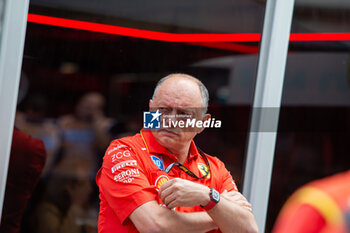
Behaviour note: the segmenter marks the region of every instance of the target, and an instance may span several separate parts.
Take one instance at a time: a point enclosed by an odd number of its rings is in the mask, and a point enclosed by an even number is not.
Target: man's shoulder
[[[142,139],[139,134],[135,134],[135,135],[113,140],[108,147],[104,155],[102,167],[113,173],[116,172],[113,170],[120,166],[120,168],[127,166],[134,166],[139,163],[137,162],[142,160]]]
[[[108,147],[105,154],[105,157],[111,157],[113,163],[117,158],[122,159],[119,157],[122,157],[121,154],[124,154],[123,158],[124,157],[127,158],[131,156],[137,156],[139,155],[141,151],[146,150],[145,145],[144,147],[143,141],[141,135],[138,133],[132,136],[128,136],[121,138],[113,140]]]
[[[128,148],[126,147],[133,148],[140,148],[138,147],[142,146],[142,138],[139,132],[137,134],[130,136],[128,136],[113,140],[110,144],[107,150],[118,148]]]
[[[208,160],[210,163],[212,167],[212,163],[213,164],[218,167],[220,167],[225,166],[223,162],[217,157],[212,155],[210,155],[206,153],[204,153],[208,159]]]

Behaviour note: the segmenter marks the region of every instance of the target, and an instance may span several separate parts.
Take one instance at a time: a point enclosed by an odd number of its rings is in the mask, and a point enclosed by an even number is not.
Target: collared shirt
[[[168,152],[167,149],[159,144],[150,131],[146,130],[142,130],[139,134],[112,141],[106,152],[103,160],[103,164],[97,175],[96,181],[100,191],[100,209],[98,227],[99,233],[126,232],[138,232],[128,216],[137,208],[143,204],[150,201],[155,200],[161,205],[163,204],[158,196],[158,192],[161,185],[168,180],[174,178],[180,178],[199,183],[215,189],[221,193],[225,190],[230,191],[237,190],[235,183],[224,165],[218,158],[207,155],[210,165],[210,172],[204,179],[197,179],[190,176],[175,166],[171,170],[168,174],[162,170],[174,162],[178,162],[177,158]],[[195,143],[191,141],[189,156],[183,165],[189,169],[199,177],[207,174],[203,171],[208,168],[205,161],[199,153]],[[205,211],[199,206],[192,207],[176,207],[174,211],[189,212]]]

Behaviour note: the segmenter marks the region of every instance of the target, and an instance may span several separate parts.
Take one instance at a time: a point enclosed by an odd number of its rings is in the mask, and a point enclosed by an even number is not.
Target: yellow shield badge
[[[210,171],[208,174],[209,168],[207,165],[200,163],[198,163],[198,168],[200,171],[202,175],[203,175],[207,174],[206,178],[210,178],[211,176]]]

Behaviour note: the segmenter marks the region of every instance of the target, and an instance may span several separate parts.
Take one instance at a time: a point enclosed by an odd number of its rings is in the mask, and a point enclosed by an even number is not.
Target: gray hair
[[[209,93],[207,89],[203,83],[198,79],[190,75],[181,73],[172,73],[174,74],[170,74],[160,79],[157,84],[154,90],[154,92],[152,98],[153,100],[157,94],[160,87],[165,81],[176,75],[182,76],[182,77],[186,78],[191,79],[197,83],[201,93],[202,104],[204,109],[203,114],[204,114],[207,112],[208,108],[209,97]]]

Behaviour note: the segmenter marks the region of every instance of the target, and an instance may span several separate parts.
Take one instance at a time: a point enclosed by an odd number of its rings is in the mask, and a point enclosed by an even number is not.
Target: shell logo
[[[155,183],[156,189],[159,190],[162,185],[170,179],[165,175],[162,175],[158,177]]]

